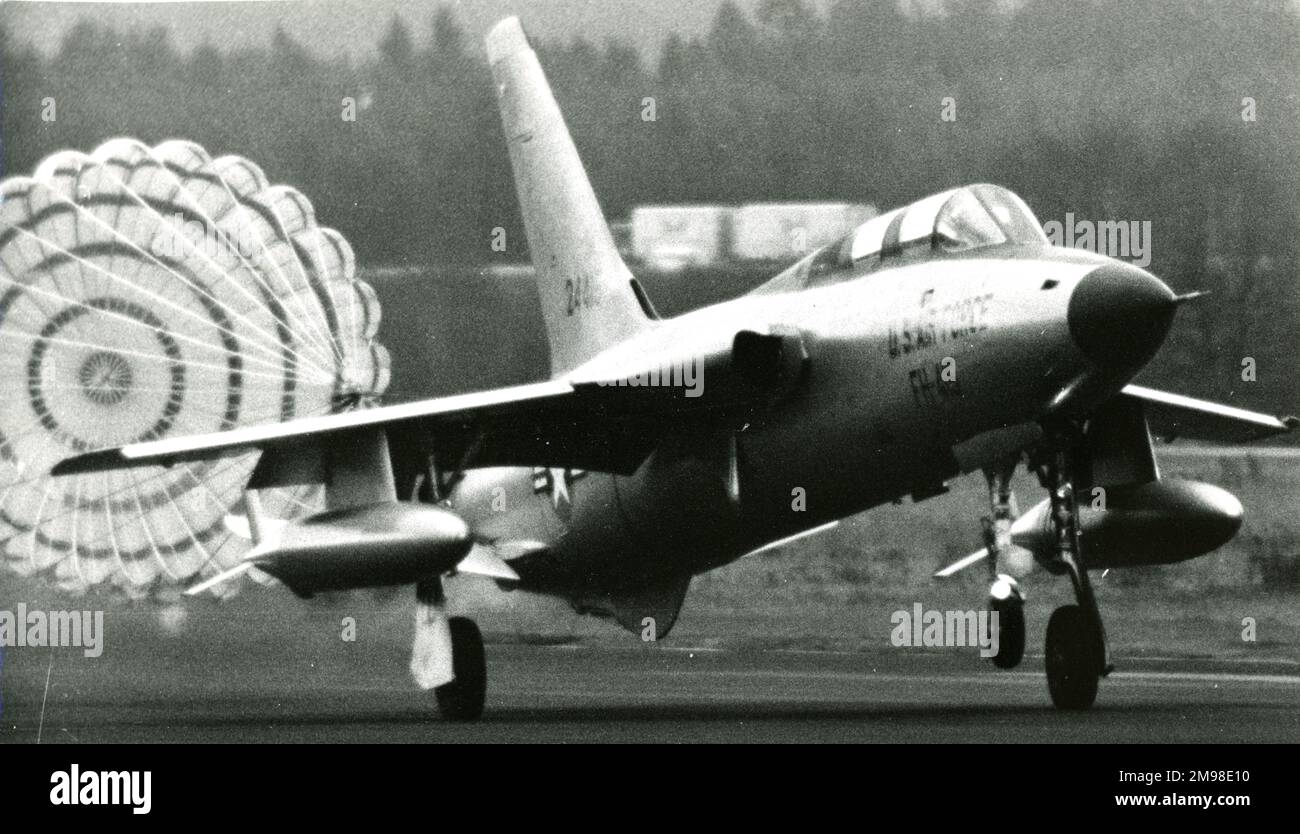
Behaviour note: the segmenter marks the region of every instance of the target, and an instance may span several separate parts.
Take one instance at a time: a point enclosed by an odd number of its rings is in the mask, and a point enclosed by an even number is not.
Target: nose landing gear
[[[1051,699],[1059,709],[1080,710],[1089,708],[1095,700],[1100,679],[1112,670],[1105,631],[1086,567],[1081,542],[1075,486],[1077,476],[1074,452],[1080,435],[1075,425],[1050,426],[1042,445],[1029,459],[1029,465],[1049,494],[1050,518],[1054,536],[1051,554],[1036,554],[1051,573],[1069,575],[1077,604],[1059,607],[1049,619],[1045,647],[1045,665]],[[990,610],[998,614],[999,647],[992,659],[997,668],[1010,669],[1018,665],[1023,655],[1025,636],[1024,598],[1008,566],[1014,549],[1011,534],[1014,500],[1009,482],[1019,460],[1011,459],[985,471],[993,517],[984,519],[984,536],[990,580]]]
[[[1067,430],[1058,430],[1050,436],[1047,450],[1040,460],[1035,461],[1040,482],[1048,489],[1055,541],[1052,565],[1070,576],[1077,604],[1059,607],[1050,618],[1046,636],[1045,661],[1049,690],[1053,702],[1059,709],[1080,710],[1089,708],[1095,702],[1099,680],[1112,670],[1106,636],[1096,599],[1087,572],[1080,540],[1073,454],[1077,434]]]
[[[998,650],[991,658],[995,666],[1004,669],[1014,669],[1023,659],[1025,639],[1024,597],[1015,579],[1004,571],[1003,564],[1012,547],[1011,536],[1011,524],[1014,514],[1014,498],[1010,484],[1018,460],[1010,459],[997,468],[986,471],[992,516],[983,520],[983,536],[988,555],[990,586],[989,610],[997,614]]]

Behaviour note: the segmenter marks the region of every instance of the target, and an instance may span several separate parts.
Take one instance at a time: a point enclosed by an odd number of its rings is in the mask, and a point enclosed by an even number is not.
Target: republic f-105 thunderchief
[[[256,566],[300,594],[373,586],[414,585],[419,602],[411,671],[448,718],[476,719],[484,706],[486,677],[482,639],[472,620],[447,615],[442,579],[455,572],[488,576],[504,587],[555,595],[640,633],[649,617],[661,638],[672,627],[693,576],[882,503],[936,496],[959,474],[983,471],[990,490],[983,550],[939,573],[943,576],[984,561],[1000,626],[996,665],[1014,667],[1023,656],[1025,623],[1018,579],[1035,562],[1070,581],[1077,603],[1057,608],[1046,627],[1046,670],[1051,699],[1061,709],[1087,709],[1112,664],[1089,570],[1178,562],[1213,550],[1236,534],[1243,510],[1234,496],[1210,484],[1162,479],[1153,454],[1152,435],[1244,440],[1289,430],[1296,422],[1132,385],[1133,376],[1156,354],[1184,297],[1136,266],[1090,253],[1053,247],[1022,200],[993,184],[956,188],[874,218],[837,243],[817,250],[743,297],[663,320],[618,253],[534,50],[513,17],[489,32],[487,47],[550,342],[552,378],[545,382],[89,451],[58,464],[56,476],[207,460],[260,450],[244,499],[255,545],[242,564],[191,591]],[[326,511],[287,523],[259,512],[258,491],[299,484],[324,484]],[[1011,476],[1022,464],[1037,477],[1048,498],[1014,519]],[[1104,488],[1104,510],[1082,499]]]

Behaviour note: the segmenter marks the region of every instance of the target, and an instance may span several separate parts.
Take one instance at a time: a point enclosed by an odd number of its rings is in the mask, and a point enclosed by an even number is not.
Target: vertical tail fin
[[[552,373],[561,374],[651,324],[633,289],[633,278],[618,253],[604,217],[536,55],[529,44],[517,18],[510,17],[495,25],[486,38],[487,53],[498,93],[498,102],[518,195],[539,286],[539,293],[550,344]]]

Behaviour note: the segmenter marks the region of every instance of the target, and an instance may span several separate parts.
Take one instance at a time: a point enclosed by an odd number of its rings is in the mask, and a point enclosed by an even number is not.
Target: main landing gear
[[[1050,617],[1046,635],[1045,662],[1049,693],[1056,708],[1081,711],[1094,704],[1100,679],[1112,670],[1104,627],[1085,565],[1081,544],[1075,483],[1076,475],[1074,455],[1078,434],[1072,426],[1052,428],[1042,449],[1031,458],[1030,465],[1049,494],[1054,541],[1052,556],[1045,566],[1054,573],[1069,574],[1077,604],[1059,607]],[[1012,668],[1020,662],[1024,645],[1023,597],[1013,578],[1002,571],[1003,561],[1010,552],[1011,489],[1009,485],[1015,462],[1011,462],[987,473],[993,518],[985,523],[985,539],[991,576],[990,607],[999,614],[999,652],[992,659],[999,668]]]
[[[439,711],[444,718],[454,721],[473,721],[480,717],[484,708],[486,692],[486,658],[481,634],[474,621],[463,617],[448,617],[440,579],[434,578],[417,583],[417,609],[415,635],[411,664],[412,673],[421,688],[433,690]]]
[[[450,682],[434,689],[439,710],[445,718],[455,721],[471,721],[480,718],[484,708],[486,691],[486,667],[484,645],[480,632],[474,621],[463,617],[452,617],[449,621],[451,635],[454,679]]]

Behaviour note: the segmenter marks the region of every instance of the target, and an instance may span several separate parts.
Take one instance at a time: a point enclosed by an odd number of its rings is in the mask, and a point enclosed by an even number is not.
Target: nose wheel
[[[1066,710],[1083,710],[1089,708],[1095,700],[1098,689],[1103,650],[1098,640],[1098,632],[1083,609],[1075,604],[1056,608],[1049,621],[1046,638],[1045,663],[1050,695],[1056,707]]]
[[[994,665],[1003,669],[1013,669],[1022,661],[1025,645],[1025,632],[1024,599],[1015,581],[1009,576],[1001,575],[996,578],[991,588],[989,610],[997,615],[998,643],[998,651],[991,658]]]

